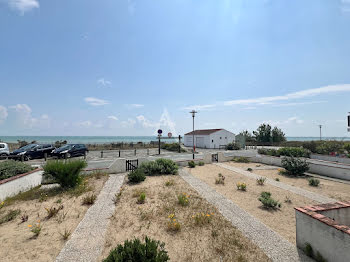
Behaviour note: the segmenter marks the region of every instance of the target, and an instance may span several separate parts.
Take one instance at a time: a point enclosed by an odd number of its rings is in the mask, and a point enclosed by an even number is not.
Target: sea
[[[0,136],[0,141],[10,143],[15,143],[19,140],[23,140],[29,142],[35,141],[38,143],[53,143],[57,141],[61,141],[65,140],[69,143],[97,144],[118,143],[118,142],[129,143],[135,143],[140,142],[145,143],[149,143],[152,141],[156,141],[159,139],[155,136]],[[308,141],[319,140],[319,137],[286,137],[287,141]],[[350,137],[322,137],[322,140],[350,141]],[[165,140],[168,142],[176,142],[178,138],[174,137],[174,138]]]

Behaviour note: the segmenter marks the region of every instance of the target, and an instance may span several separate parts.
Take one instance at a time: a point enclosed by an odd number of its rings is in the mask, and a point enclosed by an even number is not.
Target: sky
[[[154,135],[159,128],[174,135],[183,134],[192,130],[192,118],[189,112],[193,109],[199,111],[194,120],[196,129],[223,128],[236,133],[246,129],[250,131],[255,130],[261,122],[280,127],[289,136],[318,136],[321,123],[323,136],[348,137],[346,118],[350,108],[350,0],[293,0],[171,0],[65,0],[55,1],[33,0],[0,0],[0,135],[97,136],[127,136]]]

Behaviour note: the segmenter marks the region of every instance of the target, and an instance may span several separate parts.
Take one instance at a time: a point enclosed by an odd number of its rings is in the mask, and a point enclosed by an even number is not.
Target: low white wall
[[[327,161],[336,162],[340,163],[349,164],[350,166],[350,158],[344,158],[332,156],[316,154],[311,154],[310,157],[311,159],[315,159]]]
[[[42,177],[44,172],[42,171],[38,171],[15,179],[7,182],[3,184],[0,184],[0,202],[8,197],[13,196],[21,192],[27,191],[28,190],[36,186],[41,185]]]
[[[350,262],[350,235],[326,224],[322,222],[296,210],[296,240],[298,248],[304,249],[307,242],[313,247],[314,253],[319,252],[327,261],[338,262]]]

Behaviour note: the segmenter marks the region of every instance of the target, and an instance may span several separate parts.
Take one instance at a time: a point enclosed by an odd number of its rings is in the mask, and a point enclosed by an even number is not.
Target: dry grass
[[[69,190],[65,193],[57,189],[47,190],[43,191],[38,188],[33,189],[29,192],[23,193],[10,199],[5,201],[5,205],[0,211],[0,218],[4,213],[5,215],[11,210],[21,209],[21,214],[9,221],[0,225],[0,241],[1,245],[0,254],[0,262],[26,261],[45,262],[50,261],[54,261],[64,244],[64,242],[74,230],[81,220],[89,207],[81,205],[82,199],[87,195],[91,193],[98,194],[107,179],[107,176],[103,176],[97,180],[93,175],[85,178],[85,183],[76,189]],[[47,219],[48,215],[52,218]],[[64,205],[63,209],[59,208]],[[27,225],[31,225],[30,229]]]
[[[127,239],[132,239],[136,237],[142,238],[147,235],[152,238],[165,242],[165,247],[169,254],[171,261],[220,261],[220,257],[225,261],[269,261],[262,251],[256,247],[218,213],[216,209],[203,199],[187,184],[178,176],[171,176],[175,183],[171,186],[166,186],[167,176],[161,176],[157,177],[149,177],[139,185],[125,185],[124,189],[117,206],[116,212],[113,216],[106,236],[105,248],[100,259],[101,260],[107,256],[110,250],[116,247],[120,243]],[[135,204],[135,198],[142,192],[146,193],[147,197],[147,201],[142,205]],[[186,207],[178,204],[178,196],[184,194],[188,195],[189,203]],[[173,230],[169,230],[169,223],[171,222],[173,226],[176,222],[180,225],[179,229]],[[203,212],[203,219],[197,217],[202,217]],[[210,218],[206,217],[210,214]]]

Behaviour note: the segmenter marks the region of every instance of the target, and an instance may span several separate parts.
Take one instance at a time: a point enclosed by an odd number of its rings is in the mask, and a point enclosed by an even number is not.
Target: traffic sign
[[[162,134],[162,130],[160,129],[157,131],[159,135]]]

